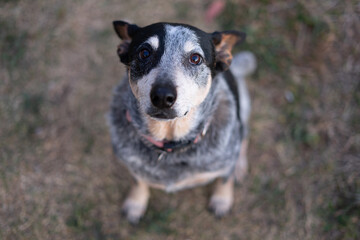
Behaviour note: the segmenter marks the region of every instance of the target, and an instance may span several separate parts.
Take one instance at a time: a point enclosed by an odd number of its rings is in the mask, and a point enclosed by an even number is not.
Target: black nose
[[[162,109],[166,108],[170,108],[175,102],[177,96],[175,87],[171,86],[160,85],[156,85],[154,86],[153,86],[151,91],[150,94],[150,98],[153,105],[158,108]]]

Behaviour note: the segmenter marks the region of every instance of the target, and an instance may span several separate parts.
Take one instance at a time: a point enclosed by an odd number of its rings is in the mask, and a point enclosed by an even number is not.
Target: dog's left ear
[[[123,64],[128,64],[128,54],[129,46],[132,40],[133,35],[140,29],[137,25],[133,24],[130,24],[124,21],[114,21],[113,24],[115,31],[119,37],[122,41],[118,47],[118,54],[120,58],[121,62],[125,63]]]
[[[212,33],[212,40],[215,47],[216,55],[216,65],[215,67],[217,71],[223,71],[227,70],[230,66],[232,60],[232,56],[231,52],[233,47],[237,44],[238,44],[244,41],[246,37],[246,34],[242,32],[234,31],[225,31],[223,32],[216,32]]]

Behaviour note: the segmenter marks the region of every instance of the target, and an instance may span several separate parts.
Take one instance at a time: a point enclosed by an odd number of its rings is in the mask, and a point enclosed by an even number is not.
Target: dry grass
[[[2,1],[0,3],[0,193],[0,239],[254,239],[360,239],[360,233],[360,92],[360,34],[359,3],[355,1],[259,1],[228,1],[225,10],[215,23],[209,24],[204,21],[205,8],[211,2],[173,1],[97,1],[93,0],[71,1],[40,0],[28,1]],[[125,19],[141,25],[159,21],[183,22],[193,24],[210,32],[219,29],[242,29],[248,33],[247,43],[239,48],[254,51],[259,59],[259,69],[249,84],[253,101],[253,108],[249,156],[251,169],[246,181],[236,189],[235,206],[230,216],[217,221],[205,209],[209,188],[200,188],[169,195],[159,191],[154,191],[147,214],[138,227],[131,227],[119,214],[120,204],[132,180],[125,170],[114,161],[105,119],[112,90],[124,72],[115,53],[118,40],[113,32],[111,22],[115,19]]]

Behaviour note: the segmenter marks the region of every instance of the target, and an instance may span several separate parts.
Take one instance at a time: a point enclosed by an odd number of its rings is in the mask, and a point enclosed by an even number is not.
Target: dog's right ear
[[[119,37],[122,41],[118,47],[118,48],[117,52],[120,58],[121,62],[125,63],[123,64],[127,64],[129,63],[128,56],[128,52],[130,44],[132,40],[133,35],[136,33],[139,28],[137,25],[128,23],[123,21],[113,21],[113,24],[115,31]]]

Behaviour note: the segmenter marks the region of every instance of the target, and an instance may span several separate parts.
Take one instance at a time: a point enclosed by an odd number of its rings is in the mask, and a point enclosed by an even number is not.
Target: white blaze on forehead
[[[186,41],[184,45],[184,51],[188,53],[190,52],[194,52],[198,53],[203,56],[204,56],[203,50],[201,49],[200,45],[196,42],[190,41]]]
[[[158,50],[157,49],[159,46],[159,40],[158,36],[155,35],[155,36],[150,37],[146,42],[150,44],[154,50]]]
[[[186,52],[190,52],[194,50],[195,49],[195,45],[194,43],[190,41],[186,41],[184,45],[184,51]]]

